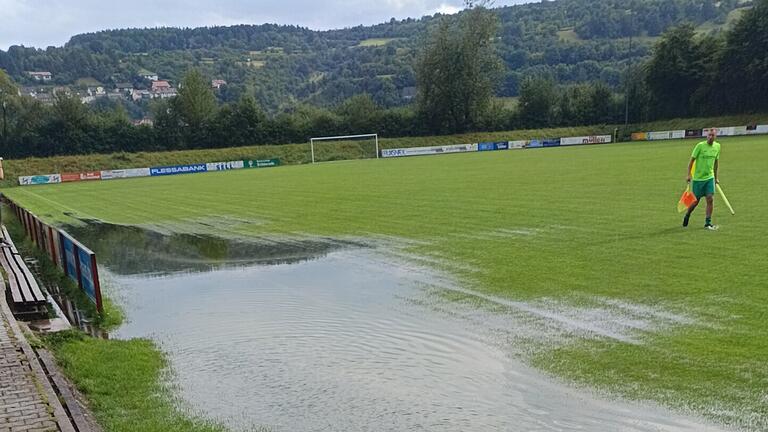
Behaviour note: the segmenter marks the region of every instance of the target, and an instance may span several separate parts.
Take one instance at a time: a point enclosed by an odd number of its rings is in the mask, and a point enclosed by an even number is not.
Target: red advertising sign
[[[89,181],[90,180],[101,180],[101,171],[96,171],[94,172],[72,173],[61,173],[61,181],[64,182]]]

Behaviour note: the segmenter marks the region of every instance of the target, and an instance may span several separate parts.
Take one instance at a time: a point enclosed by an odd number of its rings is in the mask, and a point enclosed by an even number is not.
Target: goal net
[[[329,137],[316,137],[310,139],[311,155],[311,163],[331,161],[357,159],[370,159],[379,157],[378,134],[363,134],[361,135],[353,135]]]

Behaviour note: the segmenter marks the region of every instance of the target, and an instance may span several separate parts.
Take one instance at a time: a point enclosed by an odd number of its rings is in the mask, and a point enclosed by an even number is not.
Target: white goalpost
[[[316,163],[315,150],[315,143],[318,142],[331,141],[354,140],[373,139],[375,146],[375,153],[377,160],[379,157],[379,149],[378,134],[361,134],[357,135],[347,135],[343,136],[323,137],[315,137],[310,139],[311,155],[312,164]]]

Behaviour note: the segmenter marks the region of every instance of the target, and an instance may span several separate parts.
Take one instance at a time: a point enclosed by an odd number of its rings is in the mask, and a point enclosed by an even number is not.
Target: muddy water
[[[432,296],[426,294],[441,283],[434,274],[405,266],[371,248],[327,240],[312,240],[301,255],[298,242],[282,245],[266,242],[235,244],[214,239],[212,247],[204,237],[184,236],[167,237],[135,229],[100,226],[76,235],[96,249],[118,289],[129,320],[113,338],[150,337],[169,355],[180,397],[190,409],[236,430],[313,431],[573,431],[694,431],[718,430],[700,421],[667,412],[661,408],[603,400],[553,382],[515,360],[493,331],[461,318],[461,314],[430,306]],[[161,262],[148,265],[146,275],[140,271],[145,258],[161,257]],[[117,239],[124,250],[119,253],[107,253]],[[184,245],[177,251],[171,244]]]

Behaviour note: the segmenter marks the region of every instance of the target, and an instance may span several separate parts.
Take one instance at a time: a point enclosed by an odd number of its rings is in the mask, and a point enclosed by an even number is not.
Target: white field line
[[[81,215],[94,220],[102,220],[102,219],[89,214],[84,212],[65,205],[61,203],[48,198],[38,194],[22,188],[21,191],[26,194],[31,195],[57,207],[68,211],[71,213]]]

